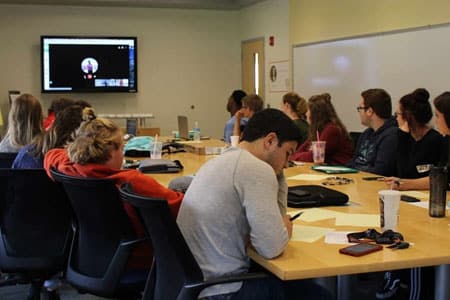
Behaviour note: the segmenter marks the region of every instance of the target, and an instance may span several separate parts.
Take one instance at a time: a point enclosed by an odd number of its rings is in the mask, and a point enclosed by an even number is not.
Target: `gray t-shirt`
[[[287,245],[289,238],[282,216],[286,213],[287,195],[287,185],[283,174],[277,177],[272,167],[245,150],[238,148],[232,148],[218,157],[209,161],[199,170],[186,193],[178,215],[177,222],[206,279],[232,274],[238,274],[247,272],[249,267],[249,259],[246,252],[247,247],[250,242],[259,254],[269,259],[280,255]],[[242,284],[241,282],[210,287],[201,293],[201,297],[229,293],[239,290]]]

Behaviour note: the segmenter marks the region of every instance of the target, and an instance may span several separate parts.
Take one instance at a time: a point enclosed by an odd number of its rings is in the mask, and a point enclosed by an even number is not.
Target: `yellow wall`
[[[342,0],[290,0],[290,38],[291,44],[298,44],[360,35],[394,30],[446,23],[450,22],[450,0],[433,0],[429,1],[423,0]]]

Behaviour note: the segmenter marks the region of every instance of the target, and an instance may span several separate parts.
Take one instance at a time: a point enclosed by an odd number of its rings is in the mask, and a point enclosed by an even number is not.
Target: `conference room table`
[[[351,290],[351,281],[353,277],[346,275],[428,266],[435,266],[435,299],[450,299],[450,218],[448,210],[445,218],[433,218],[428,215],[428,209],[420,207],[401,201],[400,205],[398,225],[397,229],[411,245],[408,249],[398,250],[385,249],[360,257],[356,257],[340,254],[339,249],[347,245],[325,243],[323,237],[313,242],[290,241],[287,247],[279,257],[272,259],[266,259],[251,248],[247,249],[250,258],[282,280],[291,280],[312,278],[337,277],[337,299],[347,299]],[[383,181],[365,181],[362,177],[373,176],[373,174],[360,172],[349,174],[342,174],[336,175],[354,180],[347,184],[326,186],[349,195],[348,205],[327,207],[325,209],[343,213],[360,214],[379,214],[378,190],[389,189]],[[199,155],[192,153],[176,153],[163,157],[169,159],[179,159],[185,167],[181,173],[173,174],[152,174],[160,183],[167,186],[170,180],[177,176],[194,174],[203,164],[215,155]],[[293,180],[288,178],[300,174],[309,174],[313,177],[322,173],[312,170],[311,163],[285,169],[285,174],[289,186],[312,184],[320,185],[324,180]],[[304,222],[300,216],[293,224],[330,228],[337,231],[358,232],[368,230],[367,226],[336,226],[334,218],[311,222]],[[374,227],[379,231],[380,227]]]

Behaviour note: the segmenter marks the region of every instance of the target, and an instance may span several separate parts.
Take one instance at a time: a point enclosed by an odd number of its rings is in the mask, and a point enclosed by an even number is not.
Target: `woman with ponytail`
[[[433,116],[432,109],[429,99],[429,94],[427,90],[423,88],[419,88],[414,91],[400,98],[395,115],[399,126],[398,134],[397,163],[397,177],[390,177],[385,180],[386,184],[390,187],[401,190],[422,189],[429,189],[429,184],[428,175],[431,166],[439,164],[448,149],[444,146],[446,141],[440,133],[431,127],[429,123]]]
[[[290,92],[283,96],[281,106],[281,110],[288,116],[292,119],[299,129],[302,137],[301,144],[307,140],[308,136],[309,129],[309,125],[306,119],[306,113],[308,109],[308,105],[305,99],[301,97],[296,93]]]

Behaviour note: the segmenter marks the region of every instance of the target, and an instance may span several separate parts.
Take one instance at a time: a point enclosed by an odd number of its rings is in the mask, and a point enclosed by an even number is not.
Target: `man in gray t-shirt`
[[[249,268],[249,258],[245,252],[250,243],[260,255],[269,259],[280,255],[286,247],[292,232],[292,224],[286,214],[287,198],[287,185],[282,171],[287,165],[289,156],[295,152],[301,137],[297,127],[284,113],[275,109],[266,109],[254,115],[244,130],[241,143],[235,148],[231,148],[219,157],[209,161],[198,171],[185,195],[178,215],[177,222],[206,279],[232,274],[239,274],[247,272]],[[246,297],[245,284],[239,283],[212,286],[201,293],[201,297],[211,297],[230,294],[239,298]],[[272,298],[270,292],[258,295],[257,299]],[[267,289],[271,285],[263,284]]]

